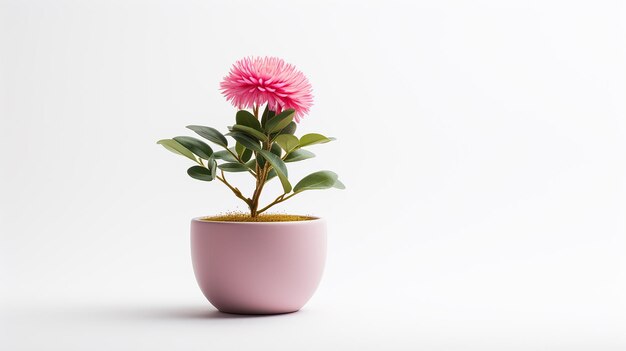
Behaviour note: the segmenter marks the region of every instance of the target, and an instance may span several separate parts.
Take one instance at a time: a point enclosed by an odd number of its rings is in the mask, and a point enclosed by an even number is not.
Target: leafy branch
[[[187,172],[192,178],[205,181],[217,179],[227,186],[235,195],[246,203],[250,210],[250,215],[254,217],[306,190],[335,188],[342,189],[346,188],[333,171],[320,171],[310,174],[302,179],[293,187],[289,181],[287,163],[300,161],[314,157],[314,154],[303,148],[329,142],[335,139],[316,133],[306,134],[299,138],[294,135],[297,126],[293,119],[295,111],[290,109],[277,113],[266,106],[259,119],[259,105],[254,105],[251,112],[242,109],[236,113],[236,122],[225,135],[211,127],[195,125],[186,126],[203,138],[225,149],[217,152],[202,140],[187,136],[181,136],[170,139],[164,139],[157,142],[170,151],[187,158],[198,164],[189,168]],[[254,191],[251,197],[244,196],[239,189],[226,180],[225,172],[247,172],[255,178],[256,182]],[[259,210],[260,198],[266,183],[274,177],[278,177],[284,192]],[[235,148],[229,148],[228,136],[235,140]],[[221,175],[216,175],[218,168]]]

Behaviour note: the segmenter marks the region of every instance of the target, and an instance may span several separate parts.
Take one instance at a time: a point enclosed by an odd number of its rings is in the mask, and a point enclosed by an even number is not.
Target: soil
[[[228,213],[224,214],[213,216],[202,217],[201,220],[206,221],[233,222],[281,222],[304,221],[317,219],[316,217],[300,215],[278,214],[261,214],[256,217],[251,217],[249,213]]]

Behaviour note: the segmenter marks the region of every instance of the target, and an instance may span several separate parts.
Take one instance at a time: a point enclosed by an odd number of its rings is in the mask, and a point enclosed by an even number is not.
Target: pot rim
[[[325,218],[314,216],[307,216],[311,218],[311,219],[300,221],[286,221],[264,222],[253,222],[231,221],[224,221],[204,220],[205,216],[201,217],[196,217],[192,218],[192,222],[213,224],[235,225],[233,224],[242,225],[296,225],[310,223],[325,222]]]

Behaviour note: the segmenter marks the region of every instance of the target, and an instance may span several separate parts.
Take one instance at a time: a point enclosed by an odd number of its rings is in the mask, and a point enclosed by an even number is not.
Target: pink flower
[[[259,107],[267,103],[270,109],[277,112],[287,109],[294,109],[296,112],[294,117],[297,123],[308,112],[313,103],[312,88],[307,78],[291,64],[285,63],[282,59],[274,57],[247,57],[236,62],[220,85],[223,95],[238,109],[251,108],[255,105]]]

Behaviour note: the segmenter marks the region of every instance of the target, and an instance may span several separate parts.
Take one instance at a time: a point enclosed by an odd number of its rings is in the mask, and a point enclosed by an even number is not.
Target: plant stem
[[[276,198],[274,201],[261,209],[257,211],[257,215],[258,214],[262,213],[267,210],[273,206],[286,200],[296,195],[298,193],[293,193],[290,195],[286,197],[284,196],[288,194],[286,193],[284,193]]]
[[[263,168],[258,171],[257,182],[253,196],[250,203],[251,217],[256,217],[259,213],[257,210],[258,208],[260,197],[266,181],[267,176],[269,173],[270,167],[267,161]]]
[[[258,163],[256,167],[256,176],[257,180],[256,185],[251,201],[249,205],[250,209],[251,217],[256,217],[259,212],[257,211],[261,194],[265,184],[268,175],[271,168],[270,164],[266,161],[263,168],[259,168]],[[263,142],[263,149],[270,151],[271,147],[271,142]],[[257,157],[260,155],[256,154],[255,156]]]
[[[220,176],[216,176],[216,178],[223,182],[237,197],[243,200],[246,204],[250,205],[252,200],[247,198],[242,195],[242,194],[238,189],[234,187],[225,179],[225,175],[223,171],[221,171],[221,178]]]

